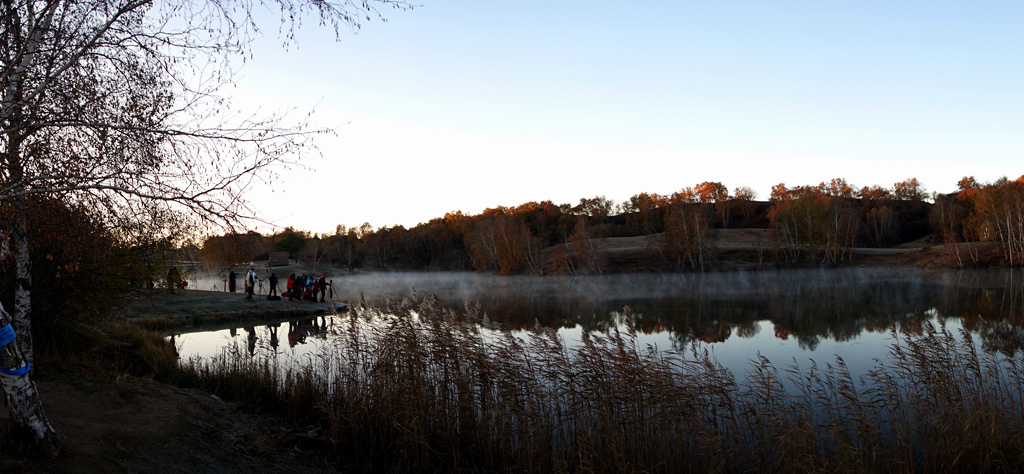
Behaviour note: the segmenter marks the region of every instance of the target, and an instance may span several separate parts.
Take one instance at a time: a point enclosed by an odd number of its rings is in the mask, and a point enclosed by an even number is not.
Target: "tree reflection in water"
[[[1024,349],[1024,271],[1009,269],[961,271],[913,269],[849,269],[843,268],[750,272],[560,277],[495,276],[464,273],[433,273],[362,275],[350,277],[337,284],[342,300],[357,301],[363,292],[368,300],[407,296],[414,289],[423,295],[436,295],[441,305],[464,309],[466,302],[479,303],[489,320],[515,331],[526,331],[537,325],[563,331],[600,332],[629,325],[640,335],[664,335],[676,350],[688,347],[692,342],[715,343],[744,340],[795,342],[801,351],[814,351],[827,340],[831,344],[854,343],[869,333],[884,336],[892,326],[904,334],[920,334],[924,321],[953,322],[976,334],[984,349],[1009,354]],[[294,350],[308,343],[308,338],[330,339],[334,318],[321,316],[288,322],[287,334],[288,348]],[[257,328],[256,344],[278,353],[277,323]]]
[[[618,275],[583,277],[497,277],[501,284],[489,284],[490,277],[477,275],[478,300],[491,319],[511,329],[527,330],[537,323],[555,329],[580,328],[585,331],[600,332],[626,323],[642,334],[667,333],[678,349],[695,340],[710,343],[723,342],[733,337],[750,338],[760,334],[762,320],[772,323],[776,339],[794,339],[804,350],[814,350],[824,340],[848,342],[866,332],[885,333],[892,323],[902,332],[919,333],[924,320],[933,317],[943,321],[952,318],[962,320],[964,328],[980,334],[984,343],[1005,352],[1023,348],[1020,328],[1024,319],[1024,272],[1008,269],[963,271],[875,268],[871,269],[819,269],[751,272],[657,275]],[[435,291],[443,304],[460,308],[463,302]],[[629,306],[633,312],[629,322],[623,320],[622,307]]]

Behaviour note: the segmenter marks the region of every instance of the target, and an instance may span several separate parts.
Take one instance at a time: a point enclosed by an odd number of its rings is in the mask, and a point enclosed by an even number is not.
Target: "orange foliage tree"
[[[699,202],[712,204],[715,212],[718,216],[722,226],[726,229],[729,225],[731,211],[730,198],[728,188],[719,182],[713,182],[705,181],[694,186],[693,190]]]
[[[653,193],[647,193],[643,192],[635,195],[621,205],[621,212],[627,215],[627,223],[634,231],[644,235],[649,235],[657,233],[661,231],[663,227],[663,211],[667,202],[666,197]]]
[[[974,210],[981,188],[974,177],[964,177],[958,183],[958,191],[948,194],[933,193],[934,204],[929,216],[932,227],[942,234],[944,246],[947,250],[952,261],[962,268],[968,263],[963,254],[965,250],[972,263],[978,263],[979,259],[978,249],[974,242],[979,240],[977,224],[980,220],[979,214]]]
[[[852,257],[852,252],[862,219],[860,210],[854,198],[854,188],[844,178],[834,178],[828,183],[820,183],[819,188],[827,204],[825,247],[825,260],[835,263]]]
[[[896,199],[906,201],[923,201],[926,197],[925,188],[920,184],[916,178],[911,178],[895,183],[893,187],[893,194]]]
[[[1012,181],[1004,177],[991,184],[980,187],[974,200],[974,209],[975,215],[972,223],[978,236],[985,240],[992,240],[1000,242],[1004,257],[1010,265],[1024,265],[1024,176]]]
[[[827,227],[828,203],[823,197],[820,189],[812,186],[798,186],[790,189],[781,183],[772,188],[771,206],[767,214],[772,227],[775,229],[780,240],[780,249],[789,261],[796,262],[807,252],[823,247],[827,239]]]
[[[591,198],[581,198],[579,204],[572,209],[574,214],[588,216],[597,219],[602,219],[608,217],[612,212],[615,207],[614,201],[611,200],[602,195]]]
[[[804,255],[820,250],[824,254],[823,261],[836,263],[852,256],[851,249],[855,244],[861,221],[860,212],[856,205],[854,187],[841,178],[836,178],[827,183],[823,182],[816,186],[800,186],[788,189],[783,183],[772,188],[772,203],[768,216],[772,226],[778,233],[781,249],[790,261],[797,262]]]
[[[573,233],[560,245],[556,247],[553,257],[553,265],[557,272],[571,274],[597,274],[604,273],[607,265],[603,249],[600,241],[592,237],[586,216],[577,216]]]
[[[465,235],[466,248],[474,268],[478,271],[493,271],[503,274],[509,274],[524,270],[541,273],[543,267],[540,258],[541,242],[519,218],[506,214],[507,209],[488,209],[483,215],[473,220]]]
[[[733,198],[728,201],[729,206],[733,208],[732,212],[738,213],[741,218],[745,219],[749,219],[753,217],[756,210],[756,206],[753,200],[757,198],[757,194],[751,187],[742,186],[734,189]]]
[[[720,199],[720,196],[702,194],[700,190],[705,190],[709,187],[702,187],[703,183],[696,188],[685,188],[673,194],[668,201],[664,217],[664,232],[661,241],[662,253],[674,268],[689,268],[703,270],[709,265],[711,256],[709,232],[714,214],[713,204],[709,200]]]
[[[961,252],[961,242],[965,242],[965,229],[969,228],[965,224],[968,218],[970,211],[963,201],[955,194],[937,194],[933,195],[934,204],[929,217],[933,228],[938,229],[942,236],[944,245],[953,261],[960,267],[965,267],[965,262]],[[977,262],[977,253],[969,252],[973,259]]]
[[[864,214],[868,238],[875,247],[883,247],[889,245],[895,238],[897,234],[897,224],[896,213],[892,205],[893,195],[888,189],[876,185],[869,187],[862,187],[859,193]]]
[[[542,244],[547,246],[555,244],[571,233],[573,226],[571,206],[567,204],[557,205],[549,200],[538,202],[529,202],[507,209],[507,214],[518,218],[523,224],[527,225],[532,234],[540,239]]]

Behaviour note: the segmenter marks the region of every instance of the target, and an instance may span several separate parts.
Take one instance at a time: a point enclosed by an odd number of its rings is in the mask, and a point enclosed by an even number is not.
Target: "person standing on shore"
[[[177,268],[172,266],[169,270],[167,275],[166,280],[167,287],[170,293],[174,293],[175,288],[180,288],[181,279],[180,274]]]
[[[318,288],[320,295],[320,302],[325,302],[326,290],[327,292],[326,285],[326,275],[322,275],[318,282]]]
[[[229,290],[232,294],[236,292],[236,282],[237,274],[232,270],[229,274],[228,284],[229,286]]]
[[[273,296],[277,296],[277,278],[275,273],[271,273],[269,280],[269,289],[267,299],[269,300]]]
[[[305,275],[301,275],[296,278],[294,285],[297,300],[302,301],[304,295]]]
[[[256,275],[254,267],[251,268],[246,277],[246,298],[250,300],[253,298],[254,292],[254,288],[256,280]]]

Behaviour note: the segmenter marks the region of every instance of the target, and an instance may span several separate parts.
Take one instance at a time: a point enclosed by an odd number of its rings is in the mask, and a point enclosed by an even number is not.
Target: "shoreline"
[[[177,290],[173,293],[158,290],[138,298],[127,305],[123,310],[126,322],[140,325],[148,329],[161,330],[191,325],[195,326],[230,322],[251,321],[262,319],[285,319],[291,317],[298,318],[340,313],[347,310],[347,303],[339,301],[315,302],[307,301],[267,300],[258,296],[251,300],[246,300],[243,293],[233,293],[186,289]]]

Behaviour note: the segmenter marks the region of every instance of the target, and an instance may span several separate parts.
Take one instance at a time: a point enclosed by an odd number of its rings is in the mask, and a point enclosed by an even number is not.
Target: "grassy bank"
[[[1024,466],[1024,411],[1021,404],[1024,355],[1008,359],[977,352],[969,334],[953,335],[941,327],[927,326],[923,334],[898,334],[888,353],[860,383],[852,379],[842,359],[811,367],[778,367],[765,358],[753,361],[747,374],[732,374],[696,345],[685,354],[637,347],[634,333],[590,334],[579,347],[567,348],[552,331],[538,327],[524,339],[480,328],[477,312],[472,308],[457,312],[414,297],[382,308],[354,307],[346,324],[345,336],[319,354],[310,367],[282,372],[272,360],[252,358],[242,349],[229,350],[216,359],[186,364],[161,376],[184,386],[204,388],[254,410],[276,412],[308,427],[308,442],[321,444],[338,464],[358,471],[423,472],[775,472],[808,471],[869,472],[1015,471]]]

